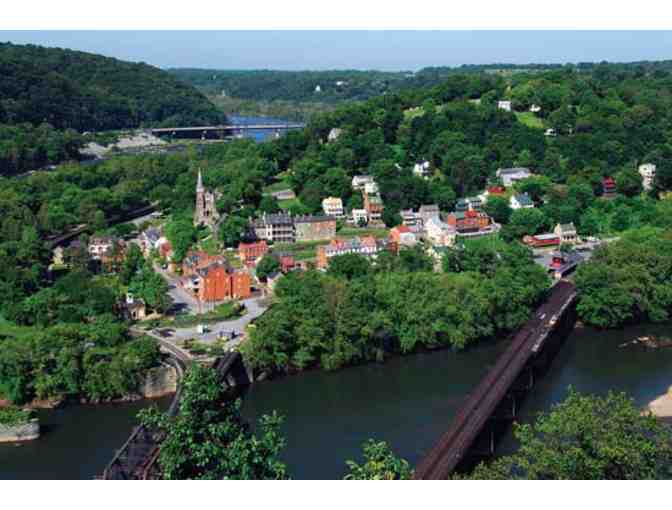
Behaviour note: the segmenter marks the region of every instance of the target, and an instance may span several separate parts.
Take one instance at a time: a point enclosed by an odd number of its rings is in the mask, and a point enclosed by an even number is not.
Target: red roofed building
[[[254,243],[240,243],[238,247],[239,257],[242,263],[248,266],[254,266],[268,251],[268,246],[266,240],[262,240]]]
[[[449,214],[447,218],[447,223],[455,228],[458,233],[467,232],[475,232],[490,226],[490,217],[485,213],[472,210],[468,210],[464,212],[457,212]]]
[[[285,254],[287,255],[280,255],[279,260],[282,273],[286,273],[293,270],[296,266],[296,262],[293,255]]]
[[[602,183],[603,191],[603,197],[608,198],[613,198],[616,194],[616,184],[613,178],[609,176],[602,179]]]
[[[552,232],[548,234],[542,234],[531,236],[525,236],[523,239],[523,243],[533,248],[551,247],[560,245],[560,237]]]
[[[247,271],[234,270],[224,261],[214,261],[208,265],[196,267],[190,265],[189,274],[182,279],[182,286],[201,302],[215,302],[233,299],[244,299],[251,296],[251,277]]]

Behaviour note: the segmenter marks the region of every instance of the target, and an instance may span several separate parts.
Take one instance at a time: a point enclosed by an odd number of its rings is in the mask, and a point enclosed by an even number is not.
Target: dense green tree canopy
[[[479,465],[470,477],[474,479],[508,479],[599,480],[668,479],[672,474],[672,443],[669,429],[653,416],[644,414],[623,394],[610,393],[605,397],[582,395],[570,389],[568,397],[549,412],[540,415],[534,424],[516,426],[515,435],[520,445],[518,451],[487,464]]]
[[[142,63],[132,63],[88,53],[64,49],[2,43],[0,47],[0,75],[4,76],[0,84],[0,123],[13,124],[27,122],[37,125],[46,122],[60,129],[72,128],[79,131],[127,128],[160,123],[172,125],[198,125],[217,123],[225,118],[201,93],[158,68]]]
[[[150,428],[167,434],[162,442],[158,461],[164,478],[170,480],[201,479],[219,480],[224,479],[244,480],[283,479],[287,477],[285,465],[277,458],[286,443],[278,431],[281,420],[276,414],[262,416],[255,435],[240,416],[240,401],[233,401],[225,394],[225,390],[213,369],[194,364],[187,371],[183,379],[178,415],[172,418],[154,408],[140,411],[141,422]]]

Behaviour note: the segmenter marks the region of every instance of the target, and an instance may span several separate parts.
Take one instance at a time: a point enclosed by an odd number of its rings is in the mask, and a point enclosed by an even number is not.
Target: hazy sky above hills
[[[672,31],[212,31],[208,32],[190,31],[0,31],[0,40],[22,44],[29,43],[82,50],[132,61],[142,61],[161,67],[195,67],[219,69],[351,69],[416,70],[427,66],[500,63],[552,63],[610,61],[615,62],[672,59]]]

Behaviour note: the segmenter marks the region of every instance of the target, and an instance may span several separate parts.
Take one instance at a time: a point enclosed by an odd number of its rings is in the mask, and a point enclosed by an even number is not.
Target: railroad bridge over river
[[[479,461],[494,454],[496,438],[515,420],[520,402],[533,387],[536,379],[547,367],[576,321],[575,303],[577,294],[574,284],[561,280],[551,291],[547,300],[518,332],[492,368],[470,394],[447,431],[416,468],[414,478],[419,479],[447,479],[453,472],[469,469]]]

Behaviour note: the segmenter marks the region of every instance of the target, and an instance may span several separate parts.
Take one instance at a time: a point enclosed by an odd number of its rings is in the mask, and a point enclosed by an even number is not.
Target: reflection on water
[[[41,436],[39,440],[22,443],[20,447],[10,444],[0,444],[0,479],[91,479],[100,474],[117,449],[121,447],[128,437],[133,427],[137,424],[136,415],[139,410],[155,403],[161,408],[168,408],[171,398],[167,397],[153,401],[147,400],[129,403],[104,405],[68,406],[61,409],[38,411],[41,427]]]
[[[415,464],[448,427],[461,402],[496,357],[504,344],[500,343],[464,353],[443,351],[390,360],[385,364],[350,368],[336,373],[315,372],[255,385],[245,398],[244,412],[251,419],[275,409],[287,417],[283,429],[288,442],[284,457],[294,478],[341,478],[345,471],[345,459],[357,459],[362,441],[370,437],[388,441],[395,452]],[[653,351],[642,348],[618,348],[620,344],[643,334],[669,335],[672,329],[669,325],[632,327],[625,330],[602,332],[591,329],[578,329],[572,333],[548,372],[522,407],[522,417],[526,420],[564,398],[569,384],[581,391],[602,394],[612,389],[629,392],[639,405],[645,405],[672,385],[672,349]],[[509,450],[514,446],[509,436],[501,443],[500,452]]]
[[[493,363],[506,343],[482,345],[465,353],[456,353],[446,350],[392,359],[381,365],[374,364],[351,368],[332,373],[317,371],[253,385],[245,394],[243,412],[250,421],[276,409],[286,417],[282,428],[288,444],[283,455],[293,478],[341,478],[345,471],[345,460],[358,458],[362,442],[371,437],[389,442],[395,452],[415,464],[448,427],[461,402]],[[569,384],[581,391],[602,394],[612,389],[630,393],[639,405],[645,405],[672,385],[672,348],[653,351],[638,347],[618,348],[621,344],[643,334],[671,335],[671,325],[633,327],[623,331],[600,332],[590,329],[579,329],[572,333],[548,372],[522,407],[522,418],[526,420],[564,398]],[[22,446],[0,445],[0,479],[90,479],[101,472],[114,453],[124,442],[135,424],[137,411],[152,402],[144,401],[119,405],[77,406],[39,412],[44,434],[39,440]],[[510,436],[501,443],[500,452],[512,450],[513,442]],[[156,402],[165,409],[171,399],[167,398]]]

